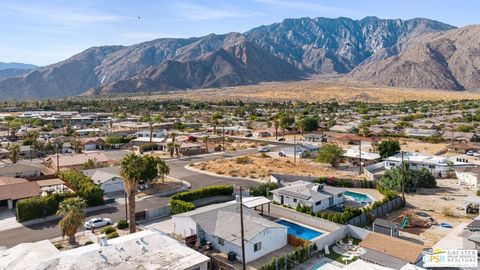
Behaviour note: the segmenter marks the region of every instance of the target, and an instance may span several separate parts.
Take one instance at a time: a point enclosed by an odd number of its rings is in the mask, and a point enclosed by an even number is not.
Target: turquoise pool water
[[[306,240],[310,240],[322,234],[322,233],[304,227],[294,223],[284,220],[279,220],[275,222],[278,223],[288,227],[288,234],[290,234],[303,239]]]
[[[372,202],[372,201],[367,195],[359,193],[348,191],[344,193],[344,197],[345,196],[350,199],[362,204],[368,204]]]

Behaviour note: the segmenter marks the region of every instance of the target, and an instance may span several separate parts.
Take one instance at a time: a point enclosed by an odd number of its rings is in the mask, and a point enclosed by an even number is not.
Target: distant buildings
[[[94,163],[94,167],[103,167],[107,166],[112,163],[109,157],[105,153],[101,152],[88,152],[90,153],[71,154],[67,154],[57,155],[52,155],[43,160],[43,165],[54,170],[61,169],[83,169],[85,163],[91,159]]]
[[[471,186],[476,187],[480,186],[480,167],[460,167],[455,169],[455,172],[458,180],[458,184],[461,185]]]

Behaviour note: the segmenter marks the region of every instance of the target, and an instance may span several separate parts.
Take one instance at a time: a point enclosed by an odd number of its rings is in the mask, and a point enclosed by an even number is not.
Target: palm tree
[[[206,153],[208,153],[208,148],[209,136],[206,136],[202,137],[203,142],[205,145]]]
[[[120,173],[124,182],[125,190],[128,200],[129,225],[130,227],[128,232],[133,233],[136,231],[135,220],[135,196],[137,192],[137,188],[142,176],[142,172],[143,162],[142,156],[138,155],[134,153],[130,153],[124,157],[121,163],[121,169]]]
[[[164,181],[165,176],[170,173],[170,169],[166,162],[161,159],[159,159],[158,158],[157,163],[158,161],[157,166],[158,175],[161,179],[163,183]]]
[[[81,148],[82,143],[81,142],[77,137],[77,135],[75,132],[73,135],[73,138],[71,142],[71,145],[76,153],[81,153],[82,149]]]
[[[170,135],[171,140],[172,138],[172,147],[170,149],[170,154],[172,158],[174,156],[172,155],[176,152],[177,152],[177,156],[178,154],[178,150],[176,151],[176,136],[179,135],[175,132],[171,132]]]
[[[277,141],[278,137],[278,130],[280,126],[280,122],[278,117],[276,115],[273,119],[273,124],[275,131],[275,138]]]
[[[19,156],[20,148],[20,146],[15,144],[13,144],[8,147],[8,151],[10,152],[10,158],[13,164],[16,164],[18,160]]]
[[[219,124],[219,119],[223,119],[223,115],[219,112],[216,112],[212,114],[211,119],[214,130],[214,134],[216,134],[216,129]]]
[[[75,244],[76,242],[75,235],[79,227],[83,224],[85,217],[85,212],[86,204],[84,200],[78,197],[74,197],[66,199],[60,203],[57,215],[63,216],[62,220],[58,223],[64,235],[68,235],[68,244]]]

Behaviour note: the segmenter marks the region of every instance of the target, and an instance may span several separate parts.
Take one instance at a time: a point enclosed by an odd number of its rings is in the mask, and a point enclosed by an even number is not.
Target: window
[[[342,194],[338,194],[338,196],[336,197],[340,198],[344,195]]]
[[[261,242],[257,242],[259,243],[255,243],[254,246],[254,252],[261,250]]]
[[[329,206],[332,206],[334,201],[334,199],[335,198],[331,197],[329,199]]]
[[[155,138],[157,137],[157,134],[155,134],[151,135]]]
[[[218,240],[218,244],[223,246],[224,244],[224,239],[219,237]]]
[[[395,165],[395,163],[389,163],[388,165],[392,167],[396,166]]]
[[[435,169],[435,165],[429,165],[428,167],[431,169]]]
[[[317,201],[315,204],[316,206],[321,205],[321,201]]]
[[[297,199],[294,198],[293,201],[295,203],[297,203]]]

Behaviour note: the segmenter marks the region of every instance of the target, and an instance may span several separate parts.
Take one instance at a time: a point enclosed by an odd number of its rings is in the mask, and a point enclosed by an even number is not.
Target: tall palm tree
[[[60,220],[59,225],[63,233],[68,236],[68,240],[69,244],[75,244],[76,242],[75,235],[79,227],[83,224],[85,217],[85,212],[86,204],[84,200],[78,197],[73,197],[66,199],[60,203],[57,215],[63,216],[62,220]]]
[[[163,183],[164,181],[165,176],[169,174],[170,173],[170,169],[169,167],[164,160],[160,159],[158,159],[157,161],[157,165],[158,177],[159,175]]]
[[[278,137],[278,130],[280,126],[280,121],[278,117],[279,116],[275,116],[273,119],[273,124],[275,131],[275,138],[277,141]]]
[[[170,149],[170,154],[172,158],[173,156],[173,155],[176,151],[178,156],[178,150],[176,150],[177,146],[176,148],[176,136],[179,135],[175,132],[171,132],[170,135],[169,135],[172,140],[172,147]]]
[[[203,142],[205,145],[206,153],[208,153],[208,148],[209,136],[206,136],[202,137]]]
[[[9,146],[7,150],[10,152],[10,158],[13,164],[16,164],[18,160],[20,151],[20,146],[15,144],[13,144]]]
[[[124,182],[125,191],[127,196],[128,202],[129,226],[129,232],[133,234],[136,230],[135,221],[135,206],[136,208],[135,196],[137,193],[137,188],[142,176],[142,172],[143,162],[142,156],[138,155],[134,153],[130,153],[124,157],[121,163],[121,169],[120,173]]]

